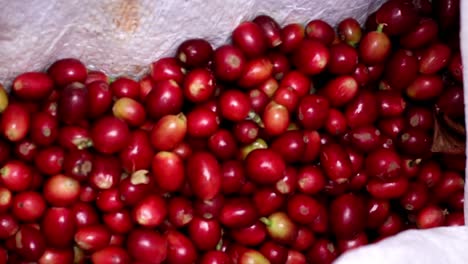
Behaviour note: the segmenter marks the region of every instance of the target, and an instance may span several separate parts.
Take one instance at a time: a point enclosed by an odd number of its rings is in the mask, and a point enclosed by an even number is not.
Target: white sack
[[[333,263],[336,264],[464,264],[468,263],[468,227],[465,226],[461,227],[444,227],[429,229],[424,231],[418,230],[408,230],[386,239],[378,243],[362,247],[348,252],[344,254]]]
[[[160,57],[173,54],[178,44],[187,38],[200,37],[208,39],[215,48],[229,40],[231,31],[242,21],[253,18],[260,13],[269,14],[281,24],[293,22],[305,23],[313,18],[324,18],[332,24],[336,24],[340,18],[352,16],[363,22],[370,10],[375,10],[384,0],[373,1],[365,0],[341,0],[335,1],[309,0],[131,0],[17,0],[13,1],[3,1],[0,11],[0,82],[6,83],[18,73],[35,70],[41,70],[54,60],[65,57],[78,57],[89,66],[102,70],[111,75],[142,75],[150,63]]]
[[[43,70],[56,59],[67,57],[78,57],[88,66],[103,70],[111,76],[121,75],[140,76],[145,73],[148,64],[160,57],[172,55],[178,44],[187,38],[200,37],[208,39],[215,48],[229,40],[230,34],[238,23],[263,13],[271,15],[282,25],[293,22],[305,23],[313,18],[321,18],[334,25],[343,18],[352,16],[361,22],[385,0],[358,0],[158,0],[102,0],[17,0],[15,1],[2,1],[0,12],[0,83],[9,84],[14,76],[25,71]],[[440,228],[425,231],[417,230],[407,231],[373,245],[367,246],[345,254],[336,261],[337,264],[404,263],[418,264],[468,263],[468,231],[466,227]],[[462,30],[462,42],[467,44],[468,30],[466,26]],[[461,1],[462,9],[468,11],[468,1]],[[462,13],[462,25],[468,25],[468,19]],[[467,66],[467,53],[462,50],[463,60]],[[465,204],[465,214],[468,220],[468,204]],[[468,97],[465,93],[465,101],[468,102]],[[468,75],[466,66],[464,76]]]

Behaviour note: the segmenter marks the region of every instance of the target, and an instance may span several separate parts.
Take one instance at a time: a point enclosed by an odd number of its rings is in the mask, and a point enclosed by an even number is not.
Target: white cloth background
[[[14,1],[3,1],[0,10],[0,82],[9,82],[12,77],[21,72],[42,69],[57,58],[68,57],[80,57],[87,65],[103,70],[111,75],[121,74],[136,75],[141,74],[147,69],[147,65],[161,56],[172,55],[179,43],[188,38],[195,37],[202,37],[207,39],[216,47],[226,42],[235,26],[241,21],[252,18],[259,13],[268,13],[282,24],[293,22],[304,23],[313,18],[324,18],[334,25],[340,18],[351,16],[363,21],[370,10],[374,10],[383,0],[376,1],[362,0],[324,0],[161,0],[157,1],[146,0],[16,0]]]

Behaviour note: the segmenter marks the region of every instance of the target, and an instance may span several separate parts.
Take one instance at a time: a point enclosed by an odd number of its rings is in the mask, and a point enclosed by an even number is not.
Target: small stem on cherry
[[[376,32],[381,33],[383,32],[383,27],[384,29],[385,24],[379,24],[377,27]]]
[[[218,251],[221,251],[223,246],[223,239],[221,238],[217,244],[215,249]]]
[[[266,217],[261,217],[259,220],[267,226],[270,226],[271,224],[271,220]]]
[[[256,112],[252,111],[250,111],[247,118],[255,122],[259,127],[263,128],[264,126],[263,122],[261,118]]]
[[[93,143],[91,139],[78,139],[74,141],[74,143],[80,151],[81,150],[94,146],[93,145]]]

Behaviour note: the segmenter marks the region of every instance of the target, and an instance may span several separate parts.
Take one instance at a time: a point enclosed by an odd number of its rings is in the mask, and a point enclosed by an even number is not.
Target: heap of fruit
[[[260,15],[237,26],[232,33],[231,43],[216,48],[204,39],[189,39],[180,44],[172,57],[161,58],[150,65],[148,75],[138,80],[123,75],[111,80],[103,72],[88,70],[78,59],[66,58],[55,61],[43,72],[28,72],[17,75],[11,86],[0,90],[0,263],[203,263],[275,264],[330,263],[345,251],[374,242],[410,228],[429,228],[446,225],[463,225],[465,137],[462,66],[459,45],[459,0],[391,0],[384,4],[361,25],[353,18],[345,18],[334,28],[323,20],[313,20],[304,25],[297,23],[281,26],[270,16]]]

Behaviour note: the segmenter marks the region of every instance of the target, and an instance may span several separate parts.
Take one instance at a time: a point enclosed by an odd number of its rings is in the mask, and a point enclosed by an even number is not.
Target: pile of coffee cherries
[[[147,75],[137,79],[129,76],[108,77],[104,72],[86,69],[85,62],[74,58],[60,58],[42,71],[25,72],[16,76],[11,86],[0,89],[0,263],[79,263],[273,264],[329,263],[348,250],[378,241],[408,229],[463,225],[465,140],[462,64],[459,41],[459,0],[391,0],[383,4],[362,26],[355,18],[343,18],[335,27],[321,19],[281,25],[268,15],[259,15],[234,27],[230,42],[216,48],[202,38],[185,39],[176,49],[173,57],[160,58],[151,64]]]

